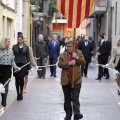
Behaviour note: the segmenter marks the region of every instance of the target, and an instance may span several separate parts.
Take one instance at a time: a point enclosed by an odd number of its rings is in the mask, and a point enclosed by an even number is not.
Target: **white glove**
[[[36,69],[39,69],[38,65],[37,67],[36,65]]]
[[[103,67],[108,68],[109,66],[109,64],[107,64]]]
[[[18,72],[22,69],[20,67],[17,67],[17,72]]]

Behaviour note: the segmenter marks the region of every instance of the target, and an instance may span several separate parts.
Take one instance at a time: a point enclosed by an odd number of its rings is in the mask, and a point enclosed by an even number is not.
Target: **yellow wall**
[[[31,20],[30,7],[30,0],[28,0],[28,20],[27,24],[28,28],[27,31],[28,31],[27,35],[27,39],[28,41],[27,42],[29,46],[30,44],[30,28]]]
[[[10,28],[11,33],[10,31],[11,47],[15,42],[15,38],[14,33],[15,35],[14,31],[15,33],[15,28],[16,18],[16,14],[12,12],[7,10],[8,9],[4,9],[1,5],[1,24],[0,22],[1,26],[0,24],[1,27],[1,31],[2,29],[1,34],[1,38],[5,37],[9,37],[7,35],[8,26],[7,23],[7,19],[10,19],[11,22],[10,25],[11,23]]]

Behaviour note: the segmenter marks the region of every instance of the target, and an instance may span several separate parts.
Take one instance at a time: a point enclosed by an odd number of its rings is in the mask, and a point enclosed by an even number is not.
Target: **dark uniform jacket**
[[[85,41],[82,41],[79,47],[79,50],[81,50],[84,57],[87,63],[90,63],[91,61],[92,54],[93,48],[92,43],[88,41],[88,45],[86,47],[85,45]]]
[[[103,41],[100,46],[98,51],[100,54],[98,57],[98,62],[99,60],[99,59],[105,62],[105,64],[108,57],[108,51],[106,41]]]

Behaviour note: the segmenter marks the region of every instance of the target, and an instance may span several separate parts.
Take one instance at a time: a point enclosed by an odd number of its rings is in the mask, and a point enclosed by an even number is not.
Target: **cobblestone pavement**
[[[16,98],[16,93],[13,80],[10,84],[10,88],[8,98],[8,104],[4,113],[1,113],[1,115],[0,120],[64,120],[65,112],[64,114],[63,105],[63,93],[60,84],[60,69],[57,69],[57,76],[56,78],[50,77],[49,69],[48,67],[47,72],[46,79],[41,79],[37,78],[36,70],[29,74],[29,83],[27,89],[27,93],[24,94],[24,100],[22,101],[17,101]],[[97,77],[97,67],[92,62],[89,67],[89,71],[88,76],[87,78],[83,77],[83,81],[80,98],[81,106],[81,112],[84,116],[83,120],[120,120],[120,105],[118,104],[120,101],[120,96],[117,95],[117,89],[115,85],[115,82],[113,73],[111,73],[111,79],[107,80],[103,78],[101,82],[100,82],[94,79]]]

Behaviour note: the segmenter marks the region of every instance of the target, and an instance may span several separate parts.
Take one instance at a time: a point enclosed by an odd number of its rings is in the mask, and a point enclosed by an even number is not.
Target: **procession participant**
[[[119,70],[120,65],[119,67],[120,63],[119,64],[120,59],[120,38],[116,46],[113,47],[112,51],[112,55],[109,63],[105,65],[107,66],[105,67],[111,67],[117,70]],[[120,89],[120,75],[118,74],[117,73],[117,77],[116,81],[117,79],[117,84]],[[118,89],[118,95],[120,95],[120,91]]]
[[[53,35],[53,39],[49,42],[48,47],[49,60],[51,65],[54,64],[56,64],[57,63],[60,52],[60,43],[57,39],[57,35]],[[56,66],[50,66],[50,69],[51,75],[49,76],[53,77],[51,76],[56,77]]]
[[[68,37],[64,37],[62,41],[62,44],[60,48],[60,53],[66,52],[66,47],[65,43],[68,39]]]
[[[14,69],[19,71],[20,69],[21,68],[17,67],[14,61],[14,55],[12,49],[10,49],[10,39],[8,38],[3,38],[0,43],[0,83],[2,83],[4,85],[11,77],[12,71],[12,67],[14,67]],[[2,99],[1,104],[4,108],[6,105],[6,101],[8,92],[9,82],[5,85],[5,93],[1,93]]]
[[[80,43],[79,50],[81,50],[86,62],[86,65],[81,67],[81,72],[83,77],[83,73],[85,77],[87,77],[88,71],[88,67],[91,61],[91,59],[93,51],[93,47],[91,42],[89,42],[89,37],[86,35],[85,34],[84,40]]]
[[[34,49],[33,49],[35,60],[37,61],[37,65],[40,66],[45,66],[47,62],[47,49],[48,51],[46,43],[43,38],[43,36],[44,35],[40,34],[38,35],[38,39],[34,45]],[[40,68],[43,70],[41,71],[37,71],[38,75],[39,78],[43,77],[44,80],[45,78],[46,72],[46,68],[44,67]],[[41,59],[36,59],[39,58]]]
[[[30,62],[32,66],[37,68],[38,70],[38,67],[36,63],[33,55],[33,51],[31,47],[29,46],[27,47],[29,47],[30,61]],[[26,93],[26,88],[28,81],[28,77],[29,71],[27,71],[24,79],[24,93]],[[24,40],[24,44],[27,44],[27,41],[25,37]]]
[[[104,65],[106,64],[107,55],[108,53],[106,41],[104,40],[104,36],[102,33],[99,37],[100,41],[98,50],[96,54],[96,55],[98,59],[98,63]],[[99,66],[98,71],[98,77],[95,79],[101,81],[101,79],[103,75],[104,71],[103,72],[104,68],[101,66]]]
[[[111,56],[111,41],[106,39],[106,35],[107,34],[103,33],[104,37],[105,42],[106,41],[108,52],[106,55],[107,56],[106,61],[106,65],[109,60]],[[107,68],[104,68],[104,77],[105,75],[106,79],[109,79],[110,78],[109,71]]]
[[[12,48],[15,56],[15,62],[17,66],[21,67],[30,62],[29,49],[29,47],[28,46],[24,44],[23,37],[24,36],[18,36],[18,44],[12,46],[14,47]],[[28,65],[22,68],[20,72],[14,73],[16,86],[17,94],[17,100],[23,100],[23,92],[24,82],[24,78],[28,69],[29,70],[31,69],[31,65],[29,63]]]
[[[66,115],[65,120],[71,120],[72,114],[72,110],[73,108],[74,116],[74,120],[78,120],[82,118],[83,116],[80,112],[80,106],[79,97],[81,86],[82,80],[80,68],[81,64],[83,67],[86,63],[83,56],[81,51],[80,50],[76,50],[76,52],[73,51],[73,40],[71,37],[66,43],[67,52],[61,53],[59,59],[58,66],[62,69],[61,76],[61,83],[64,95],[64,109],[66,113]],[[72,67],[74,66],[75,73],[74,82],[74,88],[71,88],[72,71]],[[71,103],[72,101],[72,105]]]

